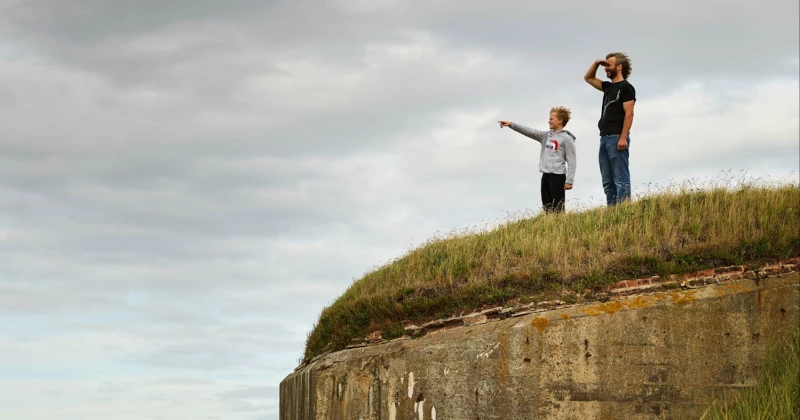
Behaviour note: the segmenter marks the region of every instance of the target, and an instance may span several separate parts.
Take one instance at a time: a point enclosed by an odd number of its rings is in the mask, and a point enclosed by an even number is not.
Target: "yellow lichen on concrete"
[[[636,296],[636,297],[626,302],[625,301],[625,306],[629,309],[642,309],[652,307],[659,299],[647,296]]]
[[[584,309],[585,313],[590,316],[596,316],[602,314],[612,314],[617,312],[624,308],[623,304],[618,301],[609,302],[592,305]]]
[[[669,295],[673,301],[675,303],[679,305],[684,305],[696,301],[697,299],[695,295],[696,291],[694,290],[689,290],[687,291],[681,291],[671,292]]]
[[[549,319],[544,317],[540,317],[533,319],[531,322],[531,326],[535,327],[539,332],[541,336],[549,324]]]
[[[714,290],[718,296],[722,296],[740,293],[751,290],[750,288],[740,283],[732,283],[728,284],[724,284],[717,286]]]
[[[696,290],[689,290],[687,291],[675,291],[649,296],[636,296],[626,301],[620,300],[613,301],[591,305],[583,308],[583,312],[587,315],[592,316],[597,316],[603,314],[613,314],[624,309],[642,309],[651,307],[660,301],[671,301],[679,305],[684,305],[692,302],[697,301]]]

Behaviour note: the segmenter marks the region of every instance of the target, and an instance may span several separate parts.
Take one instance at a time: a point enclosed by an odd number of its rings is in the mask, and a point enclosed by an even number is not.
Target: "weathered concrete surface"
[[[791,273],[758,280],[749,279],[698,288],[630,296],[605,302],[552,310],[479,325],[435,332],[417,339],[398,340],[379,345],[332,353],[289,375],[280,386],[280,420],[391,420],[450,419],[454,420],[591,419],[698,419],[712,395],[752,386],[765,355],[767,342],[800,327],[800,290],[798,273]]]

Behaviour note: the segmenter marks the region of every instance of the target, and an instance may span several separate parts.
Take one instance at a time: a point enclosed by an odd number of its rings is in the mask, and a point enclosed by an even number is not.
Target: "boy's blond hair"
[[[568,108],[561,106],[558,106],[551,108],[550,113],[556,113],[558,118],[562,120],[564,128],[566,126],[571,117],[571,112]]]

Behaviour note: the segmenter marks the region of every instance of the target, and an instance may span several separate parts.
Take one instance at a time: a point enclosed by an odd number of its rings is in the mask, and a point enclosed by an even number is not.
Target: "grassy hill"
[[[795,184],[763,185],[749,182],[733,187],[718,184],[707,188],[686,187],[665,188],[658,192],[612,208],[598,208],[558,215],[541,214],[535,217],[506,223],[494,230],[432,240],[353,283],[345,293],[324,309],[307,339],[304,359],[346,347],[354,338],[362,338],[369,332],[381,330],[385,339],[403,335],[403,321],[421,322],[515,299],[534,301],[559,298],[569,301],[581,300],[584,295],[619,280],[654,275],[678,274],[725,265],[756,264],[780,258],[800,256],[800,188]]]

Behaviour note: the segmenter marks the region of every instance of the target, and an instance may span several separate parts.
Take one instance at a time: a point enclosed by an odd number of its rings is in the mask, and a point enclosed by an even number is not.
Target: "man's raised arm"
[[[583,79],[598,90],[602,91],[602,81],[596,77],[596,73],[600,65],[607,65],[606,60],[598,59],[593,63],[587,71]]]

